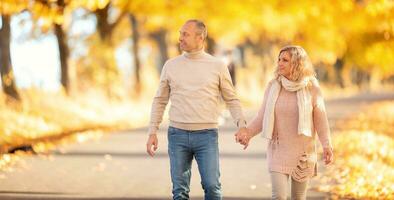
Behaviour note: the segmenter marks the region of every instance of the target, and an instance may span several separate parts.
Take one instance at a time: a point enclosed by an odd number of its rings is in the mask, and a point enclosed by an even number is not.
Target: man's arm
[[[226,105],[230,112],[238,128],[241,128],[246,127],[246,121],[244,117],[240,102],[237,96],[236,97],[236,92],[231,80],[231,77],[227,68],[224,63],[221,67],[220,78],[219,88],[224,101],[225,101]]]
[[[166,63],[163,67],[161,74],[159,87],[153,100],[151,111],[149,130],[148,133],[149,133],[149,137],[147,143],[147,152],[150,156],[154,156],[154,151],[156,151],[158,147],[158,141],[157,136],[156,134],[159,126],[162,121],[163,115],[164,112],[167,104],[168,104],[169,98],[170,89],[167,77],[167,70]],[[153,150],[152,148],[153,145]]]
[[[245,150],[247,148],[247,144],[243,142],[243,138],[247,133],[246,125],[247,125],[242,109],[240,102],[237,96],[236,95],[235,89],[231,80],[231,77],[227,67],[225,65],[221,66],[220,81],[219,86],[223,99],[225,102],[227,107],[230,111],[231,114],[236,124],[239,129],[236,135],[235,139],[237,143],[241,143],[243,145]]]

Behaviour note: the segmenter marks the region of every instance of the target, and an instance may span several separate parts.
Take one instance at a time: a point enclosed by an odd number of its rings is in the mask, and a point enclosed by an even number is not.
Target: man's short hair
[[[189,19],[191,20],[187,20],[186,23],[190,23],[191,22],[195,24],[198,30],[198,34],[201,34],[202,35],[204,40],[206,39],[207,35],[207,30],[206,26],[203,21],[196,19]]]

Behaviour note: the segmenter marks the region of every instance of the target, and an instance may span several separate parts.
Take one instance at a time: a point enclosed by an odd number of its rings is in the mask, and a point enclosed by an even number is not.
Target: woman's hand
[[[327,147],[323,148],[323,158],[326,165],[327,165],[333,162],[333,151],[331,147]]]

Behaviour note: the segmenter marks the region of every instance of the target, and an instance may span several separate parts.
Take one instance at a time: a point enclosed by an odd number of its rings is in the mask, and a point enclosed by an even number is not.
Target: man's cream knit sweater
[[[167,61],[162,69],[159,87],[155,96],[152,104],[149,134],[156,132],[162,120],[164,110],[169,100],[171,101],[170,111],[169,109],[170,126],[186,130],[198,130],[218,127],[218,119],[220,111],[219,102],[222,97],[238,127],[244,127],[246,124],[240,104],[240,102],[236,95],[227,66],[220,60],[208,54],[202,50],[194,53],[185,53]]]

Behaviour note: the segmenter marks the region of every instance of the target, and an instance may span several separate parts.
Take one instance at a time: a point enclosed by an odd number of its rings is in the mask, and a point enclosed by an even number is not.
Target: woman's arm
[[[320,142],[324,149],[325,148],[332,148],[331,140],[330,131],[327,115],[325,107],[324,99],[319,85],[318,83],[313,83],[312,87],[313,105],[313,121],[315,129],[317,132]]]
[[[317,82],[312,86],[313,98],[313,120],[314,126],[317,132],[320,142],[323,147],[323,158],[325,162],[326,165],[332,163],[333,161],[333,150],[331,141],[330,130],[329,126],[325,107],[324,103],[324,99],[320,88]]]
[[[247,148],[249,143],[250,139],[256,135],[261,132],[262,128],[262,124],[264,115],[265,106],[268,94],[269,88],[270,88],[272,84],[272,80],[268,85],[265,91],[262,105],[261,106],[258,113],[254,118],[251,123],[247,126],[246,130],[248,130],[246,132],[242,132],[238,131],[235,135],[235,138],[236,142],[241,144],[244,145],[244,150]]]
[[[262,124],[264,116],[265,107],[269,91],[270,88],[272,84],[272,81],[268,83],[268,84],[265,91],[263,101],[259,110],[257,114],[252,121],[247,127],[250,137],[253,137],[262,131]]]

